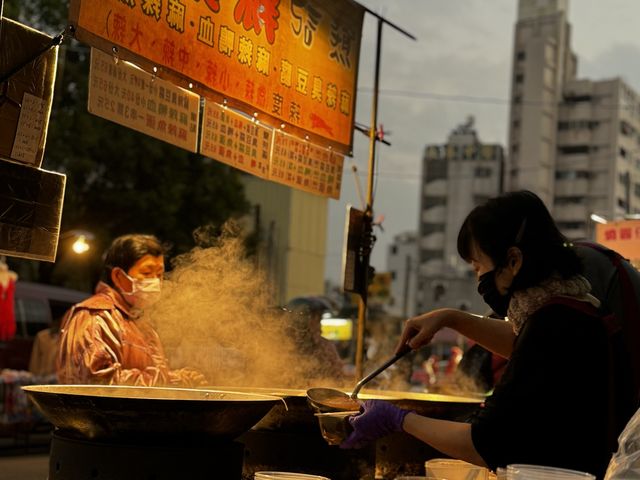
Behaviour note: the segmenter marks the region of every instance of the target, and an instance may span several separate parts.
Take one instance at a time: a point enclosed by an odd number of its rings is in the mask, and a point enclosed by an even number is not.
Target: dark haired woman
[[[349,418],[355,431],[341,446],[352,449],[394,431],[404,431],[429,444],[444,454],[493,469],[513,463],[547,465],[589,472],[600,477],[604,474],[619,433],[615,426],[626,423],[614,418],[617,413],[613,401],[617,382],[626,380],[610,376],[611,345],[605,323],[597,310],[598,300],[591,296],[589,283],[581,274],[581,264],[573,249],[557,228],[543,202],[533,192],[521,191],[497,197],[474,209],[462,225],[458,239],[458,252],[473,268],[479,281],[478,290],[487,304],[507,321],[491,319],[452,309],[441,309],[408,319],[398,349],[406,345],[416,349],[428,344],[438,330],[447,326],[474,340],[486,348],[509,359],[506,371],[493,393],[469,422],[455,422],[423,417],[383,402],[365,402],[363,414]]]
[[[191,369],[170,370],[158,335],[142,313],[159,298],[164,270],[164,248],[156,237],[149,235],[133,234],[116,238],[106,252],[102,278],[93,296],[74,306],[64,320],[62,325],[57,370],[58,378],[61,383],[78,384],[110,384],[148,386],[172,385],[177,386],[196,386],[206,383],[204,376]]]

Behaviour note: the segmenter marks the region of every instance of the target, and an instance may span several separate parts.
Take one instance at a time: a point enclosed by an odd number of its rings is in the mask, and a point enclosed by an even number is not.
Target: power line
[[[422,181],[422,172],[402,172],[378,171],[374,173],[374,177],[383,176],[381,177],[392,179],[400,179],[407,178],[414,179],[418,181]],[[441,180],[460,179],[466,179],[479,178],[472,171],[468,174],[463,174],[449,175],[445,178]],[[519,167],[517,171],[524,172],[530,171],[535,172],[541,171],[539,166],[532,166],[530,167]],[[366,178],[367,174],[358,170],[356,175]],[[557,165],[554,171],[557,169]]]
[[[421,92],[404,90],[388,89],[379,89],[379,95],[385,96],[428,100],[445,101],[480,104],[503,105],[548,106],[568,106],[572,104],[561,100],[554,102],[547,102],[540,100],[531,100],[521,99],[517,101],[506,98],[483,96],[478,96],[454,94],[445,94],[433,92]],[[615,110],[620,109],[640,109],[640,104],[636,105],[612,104],[600,104],[599,102],[598,107],[602,108]],[[373,93],[372,87],[360,87],[357,92],[364,93]]]

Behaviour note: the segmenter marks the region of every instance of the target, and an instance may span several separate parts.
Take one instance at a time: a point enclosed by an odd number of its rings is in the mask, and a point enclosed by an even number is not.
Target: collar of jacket
[[[76,308],[81,308],[105,310],[109,310],[116,308],[123,312],[126,317],[130,317],[132,314],[130,305],[127,303],[119,292],[102,281],[96,286],[95,294],[77,305]]]

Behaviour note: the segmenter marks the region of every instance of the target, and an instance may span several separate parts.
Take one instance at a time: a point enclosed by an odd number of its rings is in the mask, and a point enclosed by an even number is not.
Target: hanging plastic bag
[[[613,456],[610,462],[605,476],[605,480],[640,480],[640,408],[627,424],[625,428],[619,437],[618,442],[619,446],[618,450]]]

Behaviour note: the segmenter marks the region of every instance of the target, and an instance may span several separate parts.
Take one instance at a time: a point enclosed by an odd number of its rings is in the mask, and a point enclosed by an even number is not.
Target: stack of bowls
[[[432,459],[425,462],[426,472],[426,477],[430,478],[452,480],[487,480],[489,475],[489,469],[460,460],[450,459]]]
[[[507,480],[595,480],[595,476],[591,474],[583,472],[553,467],[521,464],[512,464],[507,466]]]
[[[262,472],[255,472],[254,476],[254,480],[330,480],[329,478],[321,476],[290,472],[282,472],[264,471]]]

